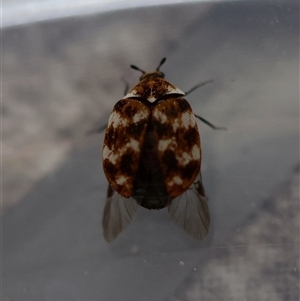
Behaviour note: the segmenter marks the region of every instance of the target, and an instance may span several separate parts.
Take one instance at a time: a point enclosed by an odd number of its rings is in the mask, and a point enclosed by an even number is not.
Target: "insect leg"
[[[215,130],[227,130],[227,128],[225,127],[218,127],[214,125],[205,119],[200,116],[195,114],[195,117],[199,119],[204,123],[210,127]]]
[[[107,124],[104,125],[100,126],[99,126],[92,129],[86,132],[86,135],[96,134],[101,133],[107,128]]]
[[[195,114],[195,117],[199,119],[204,123],[212,128],[216,130],[227,130],[227,128],[223,127],[218,127],[214,125],[205,119],[200,116]],[[208,80],[198,84],[189,90],[190,91],[185,92],[185,95],[187,95],[189,94],[198,88],[199,88],[205,85],[213,82],[213,80],[209,79],[211,80]]]
[[[127,81],[123,78],[121,79],[122,81],[125,85],[124,96],[126,96],[128,92],[129,88],[129,85]]]
[[[100,133],[104,131],[107,127],[107,123],[106,125],[104,125],[94,128],[90,130],[86,133],[88,135]],[[129,87],[129,86],[128,82],[124,79],[123,78],[121,79],[125,85],[124,96],[128,93]]]

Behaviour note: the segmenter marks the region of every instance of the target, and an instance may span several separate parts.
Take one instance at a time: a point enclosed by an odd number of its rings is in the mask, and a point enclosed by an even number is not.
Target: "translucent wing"
[[[123,197],[114,190],[110,184],[107,191],[107,201],[104,210],[102,224],[103,228],[103,232],[105,240],[109,242],[113,241],[130,223],[133,217],[137,210],[138,206],[137,202],[132,198],[127,198],[129,199]]]
[[[206,201],[204,188],[202,184],[201,174],[200,172],[196,180],[186,192],[172,200],[170,206],[169,204],[168,212],[171,218],[177,226],[181,227],[184,231],[192,237],[197,240],[202,240],[207,236],[209,229],[210,224],[210,220],[209,209]]]

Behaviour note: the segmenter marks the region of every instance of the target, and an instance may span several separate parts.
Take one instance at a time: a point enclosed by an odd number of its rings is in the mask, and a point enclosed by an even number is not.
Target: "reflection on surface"
[[[174,4],[175,0],[96,0],[72,0],[13,0],[15,1],[4,0],[2,4],[3,14],[2,26],[6,27],[42,21],[48,21],[52,19],[56,19],[100,13],[108,12],[116,10],[119,10],[140,7],[144,7],[160,5]],[[204,0],[196,0],[188,2],[200,2]]]

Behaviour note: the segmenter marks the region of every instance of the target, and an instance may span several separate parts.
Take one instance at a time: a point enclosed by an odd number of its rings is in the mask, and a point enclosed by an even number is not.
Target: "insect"
[[[167,58],[163,58],[156,70],[148,73],[133,65],[130,67],[141,72],[140,82],[119,101],[115,105],[109,119],[105,135],[103,149],[103,167],[108,183],[107,198],[102,221],[104,237],[107,241],[113,241],[130,223],[139,206],[149,209],[161,209],[168,206],[168,212],[172,220],[194,239],[201,240],[208,234],[210,223],[209,209],[205,197],[200,168],[202,159],[200,137],[195,116],[213,128],[219,129],[201,117],[194,114],[189,104],[184,96],[209,81],[202,83],[185,93],[169,82],[164,79],[164,74],[159,70]]]

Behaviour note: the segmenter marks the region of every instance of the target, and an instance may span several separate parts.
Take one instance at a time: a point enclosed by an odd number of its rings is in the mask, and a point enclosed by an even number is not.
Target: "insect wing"
[[[139,101],[134,99],[121,99],[115,106],[109,120],[107,129],[105,134],[103,152],[103,168],[106,176],[109,182],[116,191],[121,195],[128,198],[131,196],[136,172],[138,168],[141,152],[141,150],[144,140],[150,113],[150,109]]]
[[[177,197],[187,190],[192,184],[200,171],[201,159],[201,152],[200,137],[195,117],[189,104],[184,98],[170,98],[164,100],[153,109],[152,117],[152,121],[158,146],[158,155],[168,194],[172,197]]]
[[[210,224],[210,220],[209,209],[206,201],[204,189],[202,184],[201,173],[199,175],[195,183],[185,192],[180,196],[172,200],[172,201],[168,208],[168,212],[171,218],[177,226],[181,227],[184,231],[192,237],[197,240],[202,240],[207,236],[209,229]]]
[[[110,242],[114,240],[130,223],[137,210],[138,205],[134,199],[130,198],[124,198],[113,189],[109,184],[107,194],[107,201],[104,210],[102,224],[104,237],[106,241]]]

